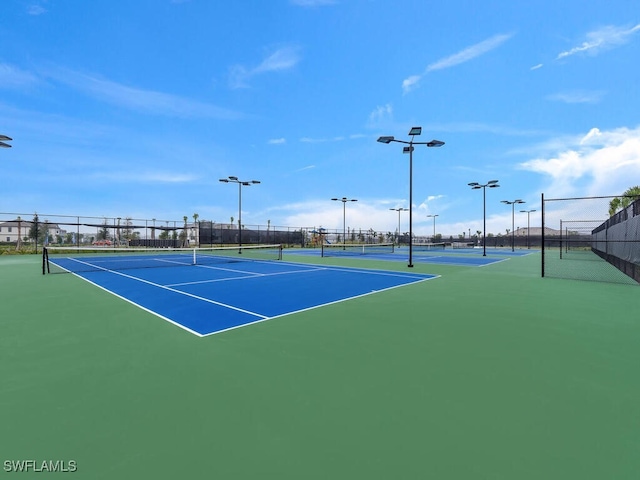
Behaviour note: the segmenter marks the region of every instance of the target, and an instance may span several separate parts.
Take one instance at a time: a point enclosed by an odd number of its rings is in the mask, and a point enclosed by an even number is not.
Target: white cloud
[[[37,76],[27,71],[18,68],[9,64],[0,63],[0,88],[8,88],[15,89],[33,85],[40,81]]]
[[[156,114],[169,116],[184,117],[236,119],[243,117],[239,113],[210,104],[196,101],[184,97],[151,90],[145,90],[120,84],[97,76],[78,72],[67,69],[49,69],[45,74],[55,80],[95,98],[118,106],[148,114]]]
[[[511,38],[513,34],[499,34],[464,49],[454,54],[439,60],[429,65],[422,75],[413,75],[404,80],[402,85],[404,93],[407,93],[416,87],[423,76],[430,72],[453,67],[476,58],[498,47]]]
[[[300,138],[300,142],[307,143],[316,143],[337,142],[344,141],[346,137],[342,136],[335,136],[337,137],[329,138],[322,138],[302,137]]]
[[[81,171],[71,177],[79,181],[85,182],[90,181],[97,181],[102,182],[107,181],[115,183],[135,184],[139,183],[144,184],[173,184],[190,183],[195,181],[199,178],[195,175],[165,171],[137,171],[120,169],[117,171],[98,171],[86,174]]]
[[[235,65],[230,68],[229,81],[230,87],[235,89],[240,88],[247,88],[249,80],[257,75],[273,72],[288,70],[296,66],[300,60],[300,48],[293,46],[288,46],[278,49],[270,54],[258,65],[252,68],[248,68],[242,65]]]
[[[570,104],[583,103],[588,103],[592,104],[600,102],[601,98],[604,96],[604,92],[600,91],[588,91],[576,90],[576,91],[556,93],[548,96],[548,100],[558,101]]]
[[[634,129],[622,128],[609,131],[601,131],[596,128],[581,136],[570,139],[563,139],[553,142],[555,151],[520,164],[521,168],[544,175],[549,180],[543,191],[555,197],[574,196],[618,195],[637,182],[635,179],[640,178],[640,127]]]
[[[290,3],[297,6],[308,7],[313,7],[331,5],[338,4],[337,0],[290,0]]]
[[[27,13],[30,15],[36,16],[44,14],[47,10],[42,6],[37,4],[35,4],[28,6],[27,11]]]
[[[578,46],[572,48],[566,51],[559,53],[556,60],[568,57],[576,54],[587,53],[595,55],[604,50],[612,48],[616,46],[623,45],[631,40],[632,35],[640,31],[640,24],[630,28],[617,26],[606,26],[598,30],[587,33],[587,39]]]
[[[268,144],[276,145],[280,144],[284,144],[286,143],[286,139],[284,138],[279,138],[275,139],[270,139],[268,142]]]
[[[416,88],[419,84],[421,79],[421,75],[413,75],[402,81],[402,88],[404,93],[407,93]]]
[[[539,69],[543,67],[543,64],[541,63],[536,65],[535,65],[530,68],[531,71]]]
[[[383,123],[388,120],[393,118],[393,108],[391,104],[386,104],[381,106],[377,106],[374,111],[369,114],[368,123],[371,126],[375,126]]]

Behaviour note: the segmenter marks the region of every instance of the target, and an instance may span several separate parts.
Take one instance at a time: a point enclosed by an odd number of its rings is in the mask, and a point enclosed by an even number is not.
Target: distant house
[[[29,236],[29,232],[32,227],[33,223],[32,221],[14,219],[9,221],[0,222],[0,242],[7,243],[17,243],[19,238],[23,242]],[[47,228],[50,238],[54,239],[58,236],[63,236],[67,234],[66,230],[61,229],[59,225],[54,223],[40,222],[39,223],[40,228]]]
[[[531,236],[541,236],[542,232],[542,227],[530,227],[528,230],[527,227],[519,227],[514,233],[515,236],[527,236],[528,233]],[[559,236],[562,231],[546,227],[545,226],[544,233],[545,236]]]

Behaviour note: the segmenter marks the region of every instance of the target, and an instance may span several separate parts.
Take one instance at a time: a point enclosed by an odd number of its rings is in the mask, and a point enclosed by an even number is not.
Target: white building
[[[20,243],[30,241],[28,238],[30,229],[32,228],[33,222],[19,219],[15,219],[15,220],[0,222],[0,243],[17,243],[20,238]],[[48,231],[50,241],[54,241],[59,236],[64,236],[67,232],[60,228],[59,224],[44,222],[39,222],[39,228],[46,228]]]

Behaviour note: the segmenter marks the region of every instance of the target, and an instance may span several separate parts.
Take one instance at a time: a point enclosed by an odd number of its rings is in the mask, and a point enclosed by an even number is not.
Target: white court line
[[[165,286],[143,279],[101,267],[73,258],[68,259],[111,273],[143,283],[159,288],[167,290],[177,294],[184,295],[199,300],[227,308],[261,318],[267,318],[266,316],[247,310],[227,304],[195,295]],[[104,290],[111,291],[105,288]]]
[[[508,261],[512,259],[510,258],[502,258],[504,259],[497,260],[491,263],[482,265],[478,265],[479,268],[482,267],[490,266],[496,264],[496,263],[500,263],[504,261]]]
[[[278,263],[299,267],[304,267],[305,270],[298,272],[283,272],[288,273],[304,273],[316,271],[329,270],[352,272],[373,275],[393,276],[413,280],[412,282],[393,286],[317,305],[285,313],[271,317],[236,307],[178,290],[120,272],[112,270],[73,258],[68,259],[107,272],[114,274],[199,300],[251,315],[259,319],[247,323],[205,334],[199,333],[189,328],[112,291],[94,282],[63,267],[59,266],[85,281],[154,315],[199,337],[205,337],[269,320],[307,311],[347,301],[416,283],[438,278],[441,276],[428,274],[419,275],[391,272],[353,267],[325,266],[308,265],[291,262]],[[254,275],[255,276],[267,276],[270,274]],[[249,278],[241,277],[237,279]]]
[[[325,270],[349,271],[366,274],[388,276],[395,276],[403,278],[425,279],[425,276],[434,276],[434,274],[418,274],[389,271],[378,269],[369,269],[357,267],[343,267],[339,266],[325,265],[318,269]],[[283,263],[287,263],[291,265],[302,266],[307,266],[311,268],[318,266],[309,264],[300,264],[292,262],[281,262]]]
[[[316,271],[326,271],[328,270],[354,272],[369,275],[377,275],[388,276],[421,280],[425,278],[424,275],[417,275],[376,270],[370,270],[354,267],[336,267],[326,266],[302,265],[290,262],[288,264],[296,267],[303,266],[304,270],[262,274],[231,269],[221,269],[221,270],[244,273],[248,273],[248,276],[229,278],[207,280],[170,284],[165,286],[173,287],[221,282],[242,280],[250,278],[274,276],[280,275],[301,273],[303,274]],[[200,267],[218,269],[215,267],[201,266]]]
[[[440,275],[435,275],[429,278],[422,278],[414,282],[407,284],[396,285],[394,286],[357,295],[309,307],[265,318],[248,323],[209,333],[199,335],[202,337],[206,337],[251,325],[295,314],[313,310],[319,308],[344,302],[382,292],[429,280],[435,279],[440,277]]]
[[[243,273],[249,273],[251,274],[240,277],[225,278],[206,280],[178,283],[165,285],[171,287],[212,283],[221,282],[242,280],[259,277],[266,277],[282,275],[295,274],[303,274],[315,271],[326,270],[323,268],[316,268],[311,270],[287,271],[283,272],[271,273],[264,274],[252,272],[240,272]],[[228,270],[231,271],[237,272],[239,271],[233,270]]]
[[[104,287],[76,273],[66,269],[58,265],[59,267],[75,276],[80,279],[87,282],[96,287],[110,294],[115,296],[120,299],[155,316],[172,324],[190,333],[199,337],[203,337],[204,335],[191,329],[182,324],[175,321],[143,306]]]

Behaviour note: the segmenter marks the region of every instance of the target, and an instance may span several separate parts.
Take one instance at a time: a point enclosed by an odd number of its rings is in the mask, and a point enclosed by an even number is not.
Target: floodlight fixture
[[[483,189],[483,256],[486,256],[486,187],[493,188],[497,188],[501,185],[498,185],[499,180],[490,180],[485,184],[481,184],[477,182],[471,182],[467,184],[474,190],[479,189]]]
[[[408,267],[413,267],[412,260],[412,247],[413,243],[412,232],[412,154],[414,149],[414,145],[425,145],[428,147],[440,147],[444,145],[444,142],[435,139],[429,142],[414,142],[413,138],[417,135],[420,135],[422,131],[422,127],[412,127],[409,132],[411,138],[409,141],[399,140],[392,136],[382,136],[378,138],[377,142],[388,144],[392,142],[404,143],[408,145],[407,147],[403,147],[403,153],[409,153],[410,158],[409,179],[409,260]]]
[[[220,182],[227,183],[237,183],[239,190],[238,194],[239,204],[238,220],[239,230],[238,236],[239,250],[239,254],[243,253],[242,252],[242,223],[241,219],[242,205],[242,186],[250,186],[253,184],[258,184],[261,182],[257,180],[245,181],[239,180],[237,176],[230,176],[225,179],[219,179]]]
[[[515,208],[515,204],[520,204],[527,203],[521,199],[517,199],[513,201],[505,200],[503,200],[500,202],[512,206],[512,253],[514,250],[515,245],[514,216]]]
[[[436,230],[436,217],[440,216],[438,215],[440,214],[430,214],[426,217],[429,218],[433,217],[433,235],[432,242],[435,242]]]
[[[11,141],[12,141],[12,138],[5,135],[1,135],[0,133],[0,148],[10,148],[13,146],[4,142]]]
[[[400,212],[404,211],[408,211],[409,209],[402,207],[398,207],[400,208],[391,208],[388,210],[393,211],[397,211],[398,213],[398,228],[396,237],[396,241],[399,246],[400,226]]]
[[[332,201],[341,201],[343,204],[343,250],[346,250],[346,203],[349,202],[355,202],[358,200],[356,199],[348,199],[347,197],[344,197],[340,198],[331,198]]]
[[[530,213],[535,212],[536,212],[535,208],[530,210],[522,210],[519,212],[523,213],[527,213],[527,220],[528,218],[527,225],[527,248],[530,249]]]

